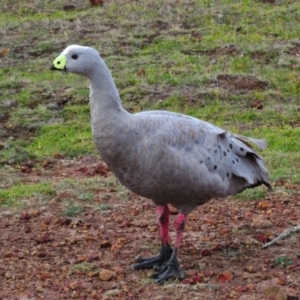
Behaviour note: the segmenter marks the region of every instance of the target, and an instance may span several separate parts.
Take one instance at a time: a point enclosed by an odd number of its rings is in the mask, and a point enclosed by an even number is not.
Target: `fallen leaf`
[[[87,276],[91,278],[94,277],[98,276],[99,274],[99,272],[97,271],[91,271],[87,273]]]
[[[32,218],[31,214],[30,214],[27,212],[22,212],[20,216],[21,221],[22,220],[26,220],[27,221],[31,219]]]
[[[279,277],[278,279],[277,277],[276,283],[280,285],[285,285],[286,283],[286,279],[283,277]]]
[[[252,266],[248,266],[244,268],[244,270],[250,273],[255,273],[256,271],[256,269]]]
[[[20,169],[22,172],[27,173],[31,173],[32,171],[30,167],[23,165],[25,166],[21,166]]]
[[[96,241],[97,239],[97,237],[93,235],[88,235],[84,236],[85,241],[92,242]]]
[[[262,102],[260,101],[256,101],[252,103],[252,107],[256,109],[262,109],[263,107]]]
[[[261,201],[258,203],[258,207],[263,210],[265,210],[273,206],[273,204],[271,202],[267,201]]]
[[[269,241],[269,238],[266,236],[262,234],[260,234],[257,236],[257,240],[262,243],[265,243]]]
[[[192,277],[192,280],[194,284],[202,281],[203,279],[203,277],[199,275],[196,275]]]
[[[224,283],[232,280],[233,278],[233,277],[232,273],[231,273],[227,271],[223,272],[225,273],[219,274],[218,279],[219,282]]]
[[[103,0],[90,0],[90,4],[93,6],[103,6],[104,2]]]
[[[248,290],[253,291],[255,289],[255,285],[253,284],[247,284],[246,286]]]
[[[144,68],[142,68],[138,70],[137,73],[138,76],[145,76],[146,72]]]
[[[10,51],[9,49],[5,49],[1,51],[0,52],[0,57],[2,57],[8,54]]]
[[[55,159],[63,159],[64,157],[64,155],[60,153],[54,153],[53,156]]]
[[[41,279],[45,279],[44,280],[51,277],[51,273],[49,272],[47,272],[45,271],[41,273]]]
[[[116,274],[120,274],[124,272],[124,271],[123,267],[119,265],[120,266],[115,266],[113,269]]]
[[[245,286],[238,286],[236,289],[236,291],[241,292],[246,292],[247,291],[247,287]]]
[[[224,249],[224,245],[223,245],[219,243],[214,245],[211,247],[212,252],[213,251],[216,251]]]
[[[81,283],[78,281],[73,281],[69,284],[69,288],[72,290],[74,290],[80,287],[81,287]]]
[[[201,252],[201,256],[211,256],[212,254],[211,250],[207,249],[203,249]]]
[[[88,255],[88,261],[90,262],[94,261],[99,260],[100,256],[99,258],[99,253],[92,253]]]
[[[80,263],[85,261],[89,261],[89,260],[88,256],[84,255],[79,255],[76,259],[76,263]]]
[[[231,232],[232,231],[231,228],[222,228],[221,230],[220,228],[220,233],[223,235],[225,235]]]
[[[183,279],[182,283],[185,284],[193,284],[193,283],[192,279],[188,278],[184,278],[186,279]]]
[[[44,235],[36,238],[33,239],[38,243],[42,243],[40,244],[44,243],[47,243],[53,240],[53,238],[52,238],[48,235]]]
[[[256,244],[256,245],[260,243],[255,239],[251,238],[253,237],[247,236],[246,236],[243,241],[244,244],[247,245],[252,245]]]
[[[204,273],[205,276],[208,277],[213,277],[215,274],[216,273],[212,270],[205,270]]]

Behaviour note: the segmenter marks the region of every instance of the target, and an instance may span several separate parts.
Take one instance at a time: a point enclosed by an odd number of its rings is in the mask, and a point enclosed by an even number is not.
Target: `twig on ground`
[[[273,245],[274,244],[278,241],[282,239],[284,239],[290,235],[292,233],[300,231],[300,225],[296,226],[295,227],[284,230],[284,232],[279,235],[279,236],[267,243],[262,246],[262,249],[264,249],[268,247]]]

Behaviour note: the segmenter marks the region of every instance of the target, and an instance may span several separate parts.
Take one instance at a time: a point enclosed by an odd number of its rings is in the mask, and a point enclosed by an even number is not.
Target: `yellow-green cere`
[[[58,69],[62,69],[63,71],[64,67],[65,69],[66,63],[67,60],[65,55],[61,55],[57,57],[53,62],[54,67]]]

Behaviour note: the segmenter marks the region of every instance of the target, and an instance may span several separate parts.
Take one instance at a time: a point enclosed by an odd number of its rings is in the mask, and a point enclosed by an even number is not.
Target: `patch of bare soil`
[[[298,41],[299,42],[295,42],[293,46],[289,47],[285,52],[291,55],[298,57],[300,57],[300,42]]]
[[[181,51],[185,54],[202,54],[207,55],[212,58],[215,58],[224,55],[237,55],[239,52],[237,48],[234,44],[228,44],[223,46],[222,46],[215,49],[207,50],[195,50],[191,49],[187,50],[183,50]]]
[[[273,53],[262,51],[254,51],[250,53],[250,58],[256,62],[257,63],[264,65],[270,64],[276,59],[278,59],[279,54],[277,53]]]
[[[135,271],[131,267],[138,255],[145,257],[157,255],[159,248],[159,235],[154,206],[151,201],[132,194],[129,201],[119,201],[116,197],[116,190],[109,187],[92,191],[100,194],[93,204],[106,205],[106,210],[96,210],[90,205],[86,205],[83,212],[74,218],[69,218],[62,215],[64,208],[64,193],[60,192],[45,206],[33,206],[16,214],[2,214],[0,221],[0,300],[25,299],[154,299],[253,299],[299,299],[300,281],[299,243],[300,237],[297,233],[269,248],[261,250],[262,244],[274,238],[286,228],[300,224],[300,201],[299,186],[286,183],[283,179],[278,184],[296,192],[289,194],[271,192],[263,199],[256,201],[239,202],[229,198],[223,200],[213,199],[190,214],[179,256],[182,266],[186,271],[186,277],[182,282],[170,280],[165,285],[156,285],[149,277],[153,270]],[[56,181],[70,177],[109,176],[110,172],[104,164],[87,156],[78,161],[69,161],[57,159],[51,165],[45,164],[45,171],[41,173],[32,167],[30,173],[16,173],[22,180],[33,182],[47,178]],[[100,195],[105,193],[112,195],[104,200]],[[176,215],[176,209],[171,212]],[[173,231],[171,237],[174,242]]]
[[[260,0],[260,2],[272,4],[276,3],[276,0]]]
[[[230,93],[237,94],[244,94],[249,92],[253,90],[264,90],[268,87],[268,83],[260,80],[254,76],[231,75],[228,74],[219,74],[216,79],[211,83],[215,86],[226,90]]]

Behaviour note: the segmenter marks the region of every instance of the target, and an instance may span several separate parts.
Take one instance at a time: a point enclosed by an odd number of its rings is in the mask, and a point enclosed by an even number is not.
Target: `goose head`
[[[93,48],[84,46],[74,45],[70,45],[54,60],[50,70],[55,70],[68,72],[77,74],[87,76],[95,70],[95,65],[101,61],[99,53]]]

